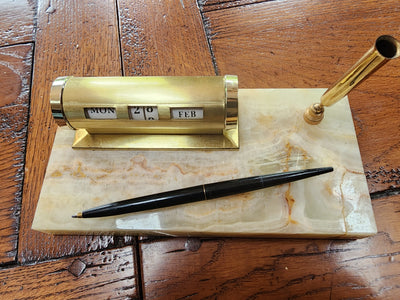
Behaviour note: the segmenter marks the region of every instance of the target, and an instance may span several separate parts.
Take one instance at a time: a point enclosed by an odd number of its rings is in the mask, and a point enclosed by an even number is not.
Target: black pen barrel
[[[202,185],[192,187],[145,196],[111,203],[86,210],[82,212],[82,217],[85,218],[104,217],[149,210],[161,208],[205,200],[204,187]]]
[[[83,211],[80,217],[85,218],[101,217],[112,216],[129,213],[149,210],[167,207],[223,197],[252,191],[299,180],[333,171],[333,168],[330,167],[326,168],[320,168],[266,175],[257,176],[231,180],[221,182],[202,185],[185,188],[131,199],[115,202],[108,204]]]
[[[333,171],[333,168],[329,167],[325,168],[319,168],[288,172],[276,174],[263,175],[231,180],[217,183],[207,184],[205,186],[206,199],[211,199],[233,195],[252,191],[292,182]]]

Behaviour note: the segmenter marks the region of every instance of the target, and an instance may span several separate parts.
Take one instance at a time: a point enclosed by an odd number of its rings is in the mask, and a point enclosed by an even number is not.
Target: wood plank
[[[378,36],[382,34],[390,34],[400,38],[400,19],[394,7],[398,7],[398,1],[392,0],[381,3],[371,0],[355,1],[347,0],[338,2],[333,0],[316,2],[311,0],[272,1],[208,12],[204,13],[218,72],[222,74],[238,74],[240,88],[329,87],[371,47]],[[349,97],[353,114],[365,170],[367,175],[370,192],[400,188],[399,172],[400,158],[398,132],[400,125],[400,107],[398,103],[400,91],[400,76],[398,72],[400,65],[400,58],[390,62],[350,93]]]
[[[132,247],[126,247],[124,248],[104,251],[100,253],[96,252],[76,257],[65,258],[54,261],[0,270],[0,274],[1,294],[4,299],[45,299],[54,298],[71,299],[84,298],[107,299],[139,299],[136,281]]]
[[[0,16],[1,20],[0,25],[0,46],[15,44],[34,42],[36,5],[36,1],[24,0],[14,1],[16,0],[2,0],[0,3]]]
[[[198,7],[195,0],[167,1],[145,0],[137,1],[119,0],[119,6],[121,37],[121,43],[123,56],[124,72],[125,76],[176,75],[215,75],[207,41]]]
[[[51,6],[44,2],[39,3],[38,14],[38,24],[34,62],[33,80],[28,141],[26,155],[26,164],[19,241],[19,250],[18,254],[20,262],[34,261],[83,253],[132,242],[132,238],[128,237],[96,236],[52,236],[31,230],[31,226],[44,175],[53,141],[56,127],[52,119],[49,103],[49,95],[51,82],[58,76],[72,75],[79,76],[104,76],[121,75],[116,7],[115,1],[87,1],[63,1],[59,2],[51,1]]]
[[[208,12],[210,11],[223,9],[235,7],[240,6],[249,5],[262,2],[271,1],[275,1],[273,0],[199,0],[198,2],[200,8],[202,12]]]
[[[400,291],[398,283],[400,279],[400,234],[397,229],[400,210],[400,195],[374,200],[374,208],[377,216],[379,232],[375,237],[357,240],[312,240],[278,239],[263,240],[257,239],[222,239],[210,240],[197,238],[154,240],[142,241],[141,249],[143,265],[143,276],[144,294],[150,299],[180,298],[263,299],[286,299],[290,298],[313,299],[372,298],[395,299]]]
[[[0,221],[0,237],[1,241],[0,246],[0,264],[5,263],[13,262],[16,258],[18,239],[19,218],[22,190],[24,171],[24,155],[26,143],[26,137],[28,118],[30,84],[33,44],[25,44],[0,48],[0,150]]]

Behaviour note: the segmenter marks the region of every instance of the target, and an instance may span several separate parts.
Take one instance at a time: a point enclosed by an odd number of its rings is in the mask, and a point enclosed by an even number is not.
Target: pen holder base
[[[251,90],[239,90],[240,132],[241,145],[239,150],[144,150],[81,150],[71,148],[75,132],[65,127],[58,128],[32,227],[36,230],[57,234],[135,234],[189,236],[302,237],[356,238],[376,234],[376,227],[371,202],[362,164],[350,109],[346,99],[336,104],[326,111],[324,121],[317,125],[309,125],[302,119],[305,108],[318,101],[325,89],[255,89]],[[296,182],[238,195],[144,212],[97,219],[72,219],[72,215],[89,208],[120,200],[207,183],[264,174],[326,166],[333,166],[334,172]]]

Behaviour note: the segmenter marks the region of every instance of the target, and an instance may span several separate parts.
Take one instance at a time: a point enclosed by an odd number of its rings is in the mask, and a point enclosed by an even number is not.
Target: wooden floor
[[[350,93],[349,97],[363,162],[379,231],[374,237],[357,240],[270,239],[118,237],[114,236],[53,236],[30,230],[56,128],[49,109],[49,93],[51,82],[60,75],[93,76],[192,75],[238,74],[241,88],[328,87],[368,49],[380,34],[390,34],[400,38],[400,3],[396,0],[379,1],[371,0],[299,0],[273,1],[241,0],[170,0],[160,1],[96,0],[68,1],[0,0],[0,294],[2,299],[75,298],[106,299],[146,298],[151,299],[371,299],[397,299],[400,291],[400,60],[393,60]]]

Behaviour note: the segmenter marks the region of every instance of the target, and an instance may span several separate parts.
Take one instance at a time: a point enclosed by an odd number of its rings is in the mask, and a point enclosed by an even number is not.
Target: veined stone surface
[[[239,93],[239,121],[240,149],[211,151],[204,150],[152,151],[116,150],[75,150],[71,148],[75,132],[63,126],[58,129],[32,227],[36,230],[57,234],[116,233],[167,235],[230,236],[337,237],[363,237],[377,233],[375,222],[348,101],[345,99],[326,109],[325,118],[319,125],[307,125],[302,116],[305,109],[311,104],[318,101],[325,89],[241,89]],[[229,197],[149,211],[96,219],[76,219],[71,216],[83,210],[111,202],[195,185],[264,174],[326,166],[334,166],[334,172],[292,183]]]

